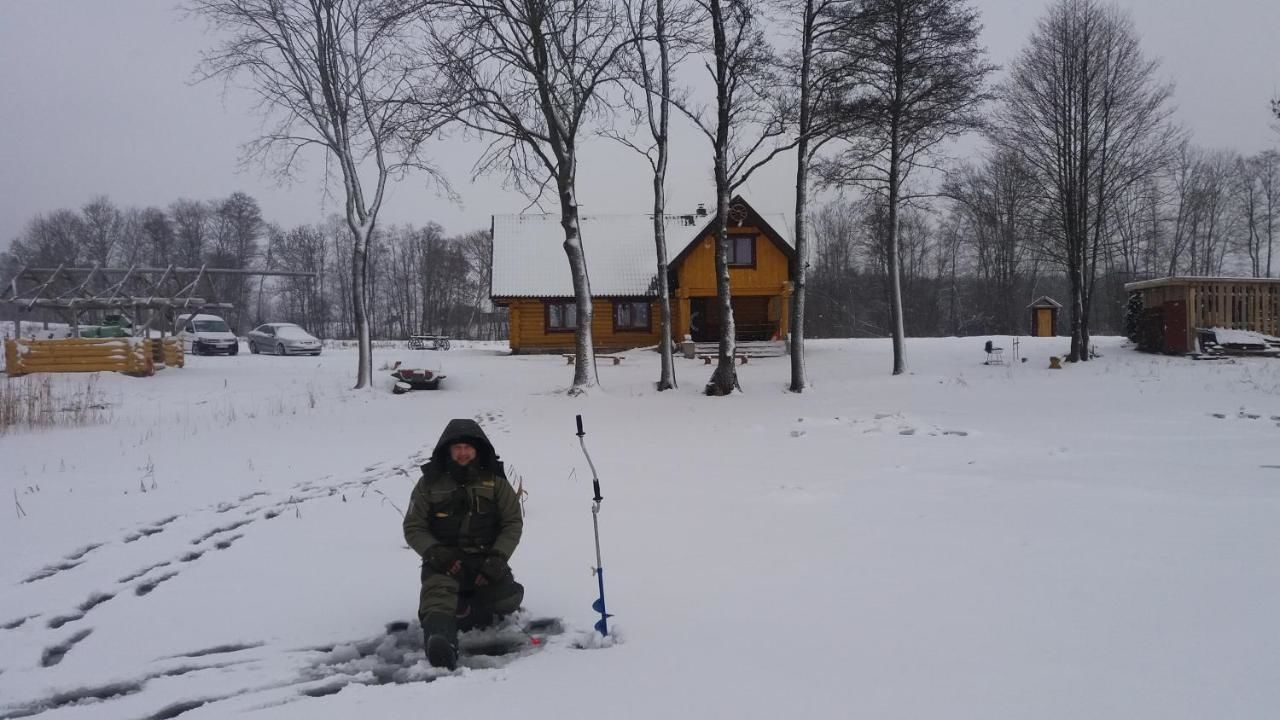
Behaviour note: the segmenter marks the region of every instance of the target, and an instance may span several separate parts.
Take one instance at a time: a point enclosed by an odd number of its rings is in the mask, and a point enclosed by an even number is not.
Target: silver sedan
[[[247,333],[248,345],[251,353],[269,352],[278,355],[288,355],[301,354],[320,355],[322,346],[321,341],[296,324],[288,323],[266,323]]]

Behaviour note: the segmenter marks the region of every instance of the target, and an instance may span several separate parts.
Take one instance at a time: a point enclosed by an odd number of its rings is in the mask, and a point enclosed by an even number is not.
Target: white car
[[[280,355],[291,355],[300,354],[321,355],[322,342],[294,323],[266,323],[247,333],[248,346],[251,353],[265,352]]]
[[[239,347],[238,339],[224,319],[216,315],[208,314],[184,315],[178,317],[178,335],[181,340],[185,352],[195,355],[223,353],[230,355],[237,355]]]

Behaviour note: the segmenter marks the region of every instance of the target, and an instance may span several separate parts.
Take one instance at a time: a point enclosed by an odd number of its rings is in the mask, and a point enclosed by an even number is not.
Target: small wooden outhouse
[[[1048,296],[1041,296],[1026,307],[1030,313],[1030,335],[1034,337],[1053,337],[1057,335],[1058,315],[1062,305]]]

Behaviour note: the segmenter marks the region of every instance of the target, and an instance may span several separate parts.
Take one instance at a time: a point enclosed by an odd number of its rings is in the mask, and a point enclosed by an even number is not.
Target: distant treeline
[[[340,217],[289,228],[265,220],[257,200],[245,193],[235,193],[226,198],[209,201],[180,199],[165,207],[121,208],[105,197],[97,197],[78,209],[62,209],[33,217],[0,259],[5,281],[21,267],[91,266],[112,267],[197,267],[314,272],[316,278],[235,276],[219,281],[217,300],[236,306],[222,314],[240,334],[264,322],[296,322],[325,338],[351,338],[354,333],[351,297],[351,234]],[[402,338],[409,334],[440,332],[479,339],[505,338],[505,320],[488,303],[491,240],[487,230],[448,237],[438,224],[379,227],[371,243],[370,314],[374,338]],[[43,317],[24,312],[23,319],[65,320],[54,313]],[[71,286],[64,280],[52,294],[64,292]],[[14,317],[12,308],[0,308],[6,320]]]
[[[218,201],[177,200],[166,207],[122,208],[101,196],[76,209],[63,209],[35,216],[0,259],[6,281],[17,268],[66,265],[214,267],[315,272],[316,279],[247,277],[226,281],[223,300],[236,305],[225,316],[240,333],[268,320],[296,322],[327,338],[350,338],[354,332],[350,298],[351,234],[339,217],[287,229],[265,220],[255,198],[239,192]],[[941,196],[905,208],[899,223],[905,326],[910,336],[1018,334],[1029,331],[1026,305],[1043,294],[1067,302],[1068,286],[1037,205],[1018,178],[1024,171],[1012,155],[997,154],[980,166],[963,167],[952,173]],[[1102,249],[1091,323],[1099,334],[1122,331],[1126,282],[1173,274],[1271,277],[1280,270],[1275,241],[1280,228],[1280,153],[1270,150],[1248,158],[1224,151],[1204,151],[1187,144],[1170,170],[1126,194],[1109,223],[1113,233]],[[506,338],[505,313],[488,302],[492,242],[487,230],[449,236],[437,223],[424,226],[388,226],[377,229],[372,247],[370,288],[372,329],[375,339],[398,339],[410,334],[439,332],[478,339]],[[887,336],[890,325],[884,205],[870,198],[830,202],[813,213],[806,326],[809,337]]]

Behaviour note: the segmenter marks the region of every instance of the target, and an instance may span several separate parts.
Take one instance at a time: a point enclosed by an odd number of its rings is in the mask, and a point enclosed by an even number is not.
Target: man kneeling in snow
[[[428,660],[434,667],[456,667],[458,631],[490,626],[501,616],[514,612],[519,606],[525,590],[514,578],[508,562],[521,537],[523,524],[518,499],[488,438],[475,420],[453,419],[447,424],[414,490],[403,523],[405,540],[422,558],[419,612]]]

